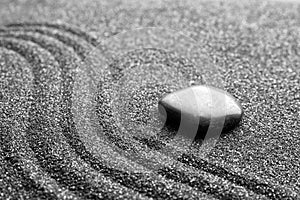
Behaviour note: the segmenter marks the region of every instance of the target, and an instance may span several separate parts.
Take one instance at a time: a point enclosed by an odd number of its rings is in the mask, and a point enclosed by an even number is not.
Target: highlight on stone
[[[206,136],[211,137],[217,136],[221,133],[227,132],[237,126],[241,120],[243,113],[240,103],[230,94],[220,89],[210,86],[201,85],[199,86],[194,86],[171,93],[159,100],[158,107],[162,118],[165,122],[165,126],[174,128],[181,132],[185,136],[195,139],[204,139]]]

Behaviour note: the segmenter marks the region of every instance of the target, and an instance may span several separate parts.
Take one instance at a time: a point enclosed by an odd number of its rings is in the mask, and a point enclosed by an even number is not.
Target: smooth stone
[[[200,85],[202,86],[194,86],[171,93],[161,99],[158,104],[159,111],[166,127],[174,128],[183,135],[194,139],[195,140],[202,140],[207,137],[214,137],[231,130],[238,125],[241,120],[243,113],[242,107],[232,95],[220,89],[210,86]]]

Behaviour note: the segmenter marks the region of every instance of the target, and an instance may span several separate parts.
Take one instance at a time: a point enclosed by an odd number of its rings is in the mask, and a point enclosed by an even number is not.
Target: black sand
[[[0,1],[0,77],[0,172],[0,199],[296,199],[300,199],[300,136],[299,131],[300,97],[299,58],[300,32],[300,6],[296,3],[230,1],[226,2],[190,1],[183,3],[179,1],[162,2],[116,1],[60,1]],[[242,104],[245,114],[240,126],[233,131],[220,137],[213,149],[209,148],[213,141],[201,147],[181,139],[184,149],[177,143],[171,143],[174,138],[170,130],[163,129],[156,113],[157,100],[167,93],[194,84],[209,84],[222,88],[234,95]],[[165,27],[162,29],[144,29],[132,30],[139,27]],[[203,157],[203,150],[211,150]],[[151,38],[146,30],[152,31]]]

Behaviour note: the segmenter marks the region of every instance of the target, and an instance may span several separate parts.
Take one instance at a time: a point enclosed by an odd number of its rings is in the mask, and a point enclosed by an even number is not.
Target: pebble
[[[211,86],[199,85],[201,86],[194,86],[171,93],[159,100],[158,107],[162,119],[165,123],[165,126],[177,129],[183,135],[197,140],[206,138],[207,137],[213,137],[218,136],[222,133],[227,132],[237,126],[241,120],[243,113],[240,103],[231,95],[225,91]]]

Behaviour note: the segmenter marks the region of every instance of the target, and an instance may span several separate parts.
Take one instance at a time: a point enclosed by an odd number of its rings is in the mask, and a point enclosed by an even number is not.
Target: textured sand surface
[[[296,2],[236,1],[96,1],[80,0],[41,1],[0,1],[0,195],[0,199],[294,199],[300,199],[300,66],[300,4]],[[174,142],[172,131],[163,128],[157,114],[157,102],[164,94],[195,84],[207,84],[222,88],[229,92],[241,102],[245,114],[240,126],[233,131],[203,145],[180,138]]]

